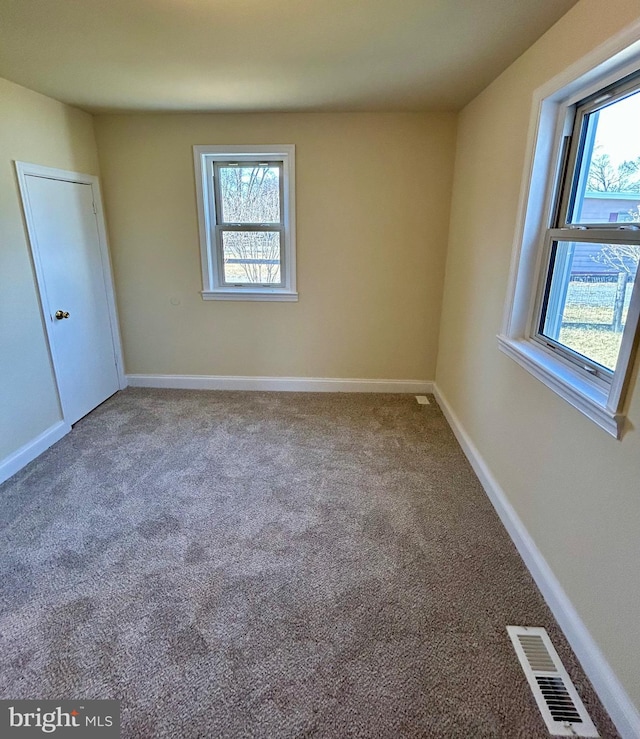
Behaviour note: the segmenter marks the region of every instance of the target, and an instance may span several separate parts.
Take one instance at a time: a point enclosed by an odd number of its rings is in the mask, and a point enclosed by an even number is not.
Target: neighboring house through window
[[[194,153],[200,236],[204,299],[243,300],[297,300],[295,262],[295,147],[291,145],[277,146],[194,146]]]

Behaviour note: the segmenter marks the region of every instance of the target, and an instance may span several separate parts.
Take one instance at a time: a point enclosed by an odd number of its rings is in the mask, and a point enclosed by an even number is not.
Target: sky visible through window
[[[614,104],[602,109],[600,112],[595,143],[596,147],[602,147],[603,151],[609,154],[612,164],[616,166],[627,160],[633,160],[640,156],[640,91]]]

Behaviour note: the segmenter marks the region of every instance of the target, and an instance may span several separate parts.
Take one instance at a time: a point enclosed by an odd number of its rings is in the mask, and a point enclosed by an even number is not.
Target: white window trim
[[[543,265],[541,244],[551,221],[554,191],[560,167],[561,143],[566,118],[563,111],[589,95],[640,68],[640,22],[635,22],[534,92],[527,144],[524,177],[522,182],[503,324],[497,339],[501,350],[560,396],[617,439],[622,437],[626,424],[623,406],[633,358],[633,336],[627,335],[620,352],[620,366],[628,358],[624,372],[617,371],[611,384],[600,382],[532,338],[537,290]],[[635,289],[626,322],[637,322],[640,315],[640,290]]]
[[[299,300],[296,285],[296,235],[295,212],[295,145],[197,145],[193,147],[200,243],[203,288],[201,292],[203,300],[260,301],[282,301],[291,302]],[[283,216],[285,231],[285,257],[283,261],[283,287],[247,287],[224,286],[217,284],[214,264],[216,257],[214,222],[213,190],[208,180],[208,175],[212,161],[254,161],[258,159],[283,162]]]

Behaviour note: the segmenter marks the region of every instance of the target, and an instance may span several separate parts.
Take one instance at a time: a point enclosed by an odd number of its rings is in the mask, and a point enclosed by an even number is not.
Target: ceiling
[[[457,110],[467,103],[553,24],[577,0],[0,0],[0,76],[62,101],[92,111],[166,111],[189,110],[230,111],[349,110]]]

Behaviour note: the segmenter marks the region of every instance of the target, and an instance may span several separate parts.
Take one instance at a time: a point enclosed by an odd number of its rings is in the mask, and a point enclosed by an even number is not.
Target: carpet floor
[[[617,735],[436,405],[422,406],[406,395],[211,392],[126,389],[81,420],[67,436],[0,487],[1,562],[0,601],[0,698],[120,699],[123,738],[447,737],[528,739],[548,736],[505,631],[508,624],[545,626],[603,738]]]

